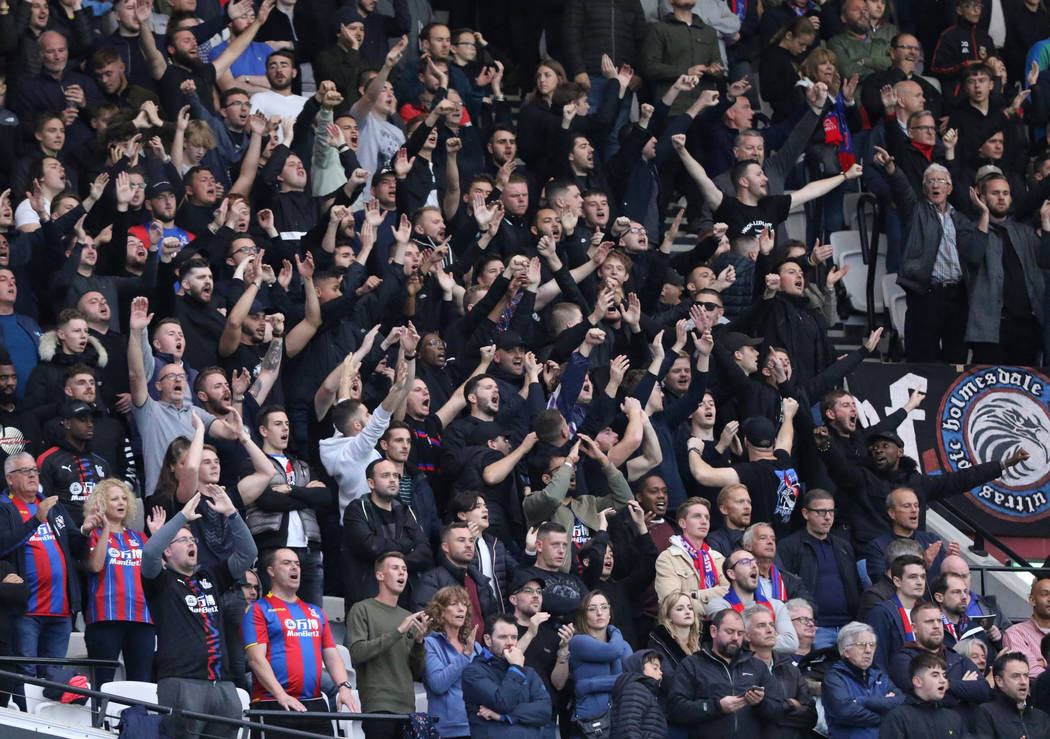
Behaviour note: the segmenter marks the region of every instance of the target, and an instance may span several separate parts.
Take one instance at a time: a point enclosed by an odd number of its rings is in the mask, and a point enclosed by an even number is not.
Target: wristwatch
[[[339,687],[344,687],[348,689],[353,690],[353,686],[348,680],[341,682]]]

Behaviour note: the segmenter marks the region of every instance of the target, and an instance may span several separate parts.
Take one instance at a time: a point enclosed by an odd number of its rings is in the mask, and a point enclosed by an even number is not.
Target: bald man
[[[1003,647],[1008,651],[1019,651],[1027,657],[1029,664],[1031,677],[1037,677],[1047,668],[1047,662],[1041,653],[1040,644],[1043,637],[1050,632],[1050,577],[1041,577],[1032,586],[1028,601],[1033,609],[1031,617],[1027,620],[1009,627],[1003,636]]]

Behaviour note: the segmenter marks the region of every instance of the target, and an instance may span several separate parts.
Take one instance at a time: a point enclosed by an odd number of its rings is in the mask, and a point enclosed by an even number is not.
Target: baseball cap
[[[867,443],[869,446],[878,440],[884,440],[888,441],[903,449],[905,445],[903,441],[897,433],[891,430],[875,430],[867,436]]]
[[[95,404],[78,401],[66,402],[62,407],[60,413],[60,418],[67,419],[85,415],[91,415],[96,416],[102,414]]]
[[[518,570],[515,574],[511,581],[509,588],[509,593],[514,594],[521,591],[529,582],[538,582],[541,588],[545,588],[545,583],[544,579],[526,570]]]
[[[525,346],[525,342],[517,331],[510,330],[500,333],[495,342],[497,349],[506,350],[515,348]]]
[[[468,442],[470,446],[484,446],[490,441],[500,436],[504,436],[507,434],[500,425],[494,422],[489,421],[485,421],[478,424],[473,428],[468,436]]]
[[[162,194],[167,193],[175,193],[176,191],[174,186],[169,180],[163,180],[149,184],[147,196],[150,200]]]
[[[744,346],[756,346],[762,343],[763,339],[761,337],[755,338],[740,332],[726,332],[719,337],[719,343],[731,353],[737,351]]]
[[[742,424],[741,429],[745,439],[754,447],[768,448],[773,446],[776,437],[777,431],[776,425],[769,419],[763,416],[754,416],[746,419]]]

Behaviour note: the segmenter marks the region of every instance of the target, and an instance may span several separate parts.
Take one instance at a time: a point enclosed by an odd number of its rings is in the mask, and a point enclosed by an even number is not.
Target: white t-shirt
[[[37,213],[33,209],[28,197],[22,201],[17,207],[14,214],[15,224],[16,228],[29,224],[40,224],[40,219]],[[50,213],[51,201],[45,198],[43,201],[44,209]]]
[[[395,125],[373,114],[368,114],[359,125],[359,146],[357,154],[360,166],[373,174],[390,165],[398,150],[404,145],[406,140],[403,132]],[[370,189],[367,185],[362,194],[361,202],[366,202],[371,198]]]

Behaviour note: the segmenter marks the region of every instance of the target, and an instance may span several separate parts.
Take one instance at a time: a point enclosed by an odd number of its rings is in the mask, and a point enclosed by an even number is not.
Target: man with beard
[[[743,650],[744,624],[741,615],[728,607],[714,614],[710,627],[712,643],[682,661],[672,679],[669,691],[668,716],[673,724],[690,727],[690,737],[726,735],[761,736],[764,727],[778,720],[786,710],[787,700],[778,696],[775,687],[768,691],[773,682],[770,670],[749,652]]]
[[[138,297],[133,301],[129,323],[128,362],[133,415],[142,438],[143,457],[145,465],[146,496],[152,495],[168,445],[178,436],[193,437],[195,432],[191,419],[192,404],[186,396],[186,370],[180,364],[168,364],[157,371],[156,386],[160,396],[158,400],[152,399],[147,391],[147,382],[142,350],[143,336],[150,322],[149,303],[145,297]],[[234,413],[224,418],[217,418],[202,409],[193,409],[199,415],[207,431],[215,437],[233,440],[241,437],[241,423]]]
[[[979,215],[974,239],[960,243],[960,256],[974,274],[970,284],[970,306],[965,338],[974,350],[973,362],[980,364],[1002,364],[1035,365],[1041,348],[1044,323],[1044,283],[1041,270],[1050,268],[1050,201],[1044,201],[1040,210],[1042,237],[1032,227],[1009,216],[1012,200],[1009,181],[1001,175],[992,175],[978,183],[979,197],[972,198]],[[1000,315],[995,315],[995,306],[1002,306]]]
[[[783,600],[765,595],[760,585],[760,576],[757,555],[747,550],[739,549],[727,555],[722,567],[723,574],[730,587],[724,596],[712,599],[707,605],[708,613],[716,613],[728,607],[741,614],[745,608],[757,603],[767,608],[774,617],[777,632],[776,651],[792,654],[798,646],[798,638]]]
[[[31,454],[35,457],[41,446],[41,430],[35,414],[17,407],[17,394],[18,374],[7,348],[0,344],[0,427],[3,431],[0,441],[0,464],[9,455],[24,452]]]
[[[524,651],[525,665],[534,669],[542,680],[552,701],[552,721],[556,720],[558,708],[556,698],[569,679],[569,642],[575,631],[573,624],[560,625],[551,620],[549,613],[543,610],[543,595],[546,584],[544,578],[528,573],[517,573],[509,586],[509,598],[518,632],[518,647]]]
[[[918,497],[920,508],[918,529],[924,529],[924,508],[928,503],[948,496],[962,493],[1001,476],[1003,471],[1028,459],[1028,451],[1019,449],[1003,460],[979,464],[958,471],[935,475],[921,474],[915,461],[904,455],[904,442],[892,431],[883,431],[868,437],[869,456],[857,463],[847,460],[830,442],[826,426],[814,429],[816,448],[838,490],[849,504],[846,509],[855,550],[881,535],[893,531],[885,512],[886,496],[897,487],[908,487]]]
[[[306,97],[292,93],[292,83],[298,74],[294,64],[294,53],[284,50],[278,50],[271,53],[266,60],[266,77],[270,90],[257,92],[251,96],[251,113],[261,112],[269,118],[276,115],[282,118],[297,118],[306,101]]]
[[[91,64],[96,81],[102,94],[102,100],[128,111],[139,111],[145,103],[150,102],[155,106],[159,106],[159,100],[154,92],[129,81],[126,72],[126,64],[121,58],[117,50],[111,47],[104,47],[97,50],[91,57]]]
[[[78,528],[85,522],[84,504],[96,484],[111,475],[111,467],[107,461],[92,450],[91,445],[94,434],[94,420],[102,413],[94,405],[71,400],[65,404],[61,412],[61,425],[64,430],[63,438],[57,444],[41,454],[37,461],[40,472],[40,483],[44,489],[58,496]]]
[[[442,467],[449,468],[454,461],[451,457],[465,446],[472,431],[480,423],[495,422],[501,406],[501,399],[499,386],[495,378],[488,374],[478,374],[470,378],[462,388],[467,407],[467,415],[458,417],[449,423],[442,438]]]
[[[195,238],[195,234],[187,231],[176,224],[175,220],[178,207],[178,200],[174,184],[166,179],[151,183],[147,189],[146,207],[151,219],[133,228],[130,231],[146,244],[151,242],[148,231],[151,225],[151,221],[158,224],[162,230],[162,238],[176,238],[184,247]]]
[[[832,37],[828,42],[828,48],[835,52],[838,71],[844,80],[856,74],[862,81],[875,72],[888,69],[891,63],[888,39],[872,37],[869,12],[866,0],[845,0],[841,7],[841,19],[845,27],[843,32]]]
[[[895,684],[908,685],[907,674],[908,666],[915,657],[923,653],[933,654],[945,660],[947,667],[946,675],[949,685],[943,701],[944,707],[952,709],[970,723],[973,711],[978,704],[989,699],[990,687],[974,663],[968,658],[944,646],[944,633],[940,611],[936,605],[927,601],[921,601],[912,608],[910,618],[914,641],[905,643],[890,657],[888,673]]]
[[[150,68],[150,72],[157,85],[161,100],[168,119],[174,119],[181,107],[190,101],[182,89],[182,84],[192,79],[203,106],[214,114],[214,92],[217,78],[225,74],[233,63],[246,49],[268,17],[275,4],[275,0],[264,0],[255,19],[240,35],[231,39],[230,43],[214,62],[205,64],[201,61],[197,41],[191,28],[185,25],[169,27],[165,36],[166,51],[172,63],[167,62],[159,50],[149,24],[149,19],[152,7],[149,3],[139,3],[136,7],[136,15],[140,23],[140,46]]]
[[[465,588],[473,608],[473,622],[479,633],[483,632],[484,620],[493,614],[504,612],[503,604],[495,600],[489,578],[480,571],[474,563],[475,544],[469,524],[463,521],[454,521],[442,529],[440,549],[436,558],[437,566],[422,573],[413,590],[414,606],[423,610],[439,590],[445,587],[459,586]]]
[[[839,388],[828,392],[821,401],[820,408],[821,416],[831,429],[830,440],[847,458],[857,460],[863,457],[866,449],[866,441],[869,436],[883,429],[896,429],[903,423],[909,413],[920,406],[926,395],[924,390],[917,388],[910,393],[909,398],[903,407],[887,415],[882,421],[868,428],[858,427],[858,413],[855,398],[848,392]]]
[[[218,364],[218,346],[226,325],[225,317],[211,303],[214,284],[211,269],[207,262],[194,255],[182,265],[180,276],[180,294],[175,297],[175,312],[186,338],[184,358],[191,366],[201,368]]]

